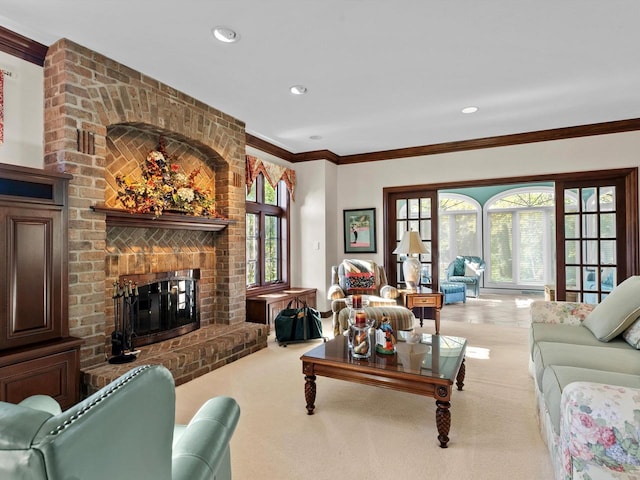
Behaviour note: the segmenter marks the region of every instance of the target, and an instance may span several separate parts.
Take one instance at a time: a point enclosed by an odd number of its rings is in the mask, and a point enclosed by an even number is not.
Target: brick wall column
[[[216,167],[215,177],[217,209],[234,223],[215,239],[214,285],[211,289],[213,318],[216,323],[237,323],[245,321],[245,210],[244,206],[245,134],[244,123],[153,79],[66,39],[62,39],[49,48],[45,62],[45,168],[72,174],[69,192],[69,316],[70,334],[86,340],[81,352],[81,366],[85,367],[104,361],[106,299],[109,298],[106,274],[106,251],[107,231],[104,215],[94,213],[89,207],[105,202],[105,192],[108,188],[107,141],[109,128],[118,125],[130,125],[157,134],[163,134],[215,152],[221,160]],[[78,134],[93,141],[94,148],[83,146],[79,150]]]

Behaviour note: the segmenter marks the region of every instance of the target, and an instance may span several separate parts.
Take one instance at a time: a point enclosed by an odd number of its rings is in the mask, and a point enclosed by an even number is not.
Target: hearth
[[[189,269],[184,270],[146,274],[122,275],[119,282],[124,285],[133,284],[137,290],[137,301],[132,304],[130,321],[132,346],[136,348],[140,346],[154,343],[183,335],[200,327],[200,318],[198,306],[198,281],[200,277],[200,269]]]

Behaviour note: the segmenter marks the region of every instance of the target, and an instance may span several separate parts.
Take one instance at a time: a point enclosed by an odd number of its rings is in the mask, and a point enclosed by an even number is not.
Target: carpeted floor
[[[312,417],[306,414],[300,356],[319,341],[279,347],[271,334],[268,348],[177,387],[177,421],[185,424],[204,400],[217,395],[230,395],[240,403],[242,414],[231,445],[234,480],[281,479],[401,479],[447,478],[461,480],[501,479],[544,480],[553,478],[549,456],[537,427],[532,380],[527,373],[527,328],[486,323],[466,323],[452,316],[450,321],[444,314],[440,333],[467,337],[468,341],[466,378],[464,391],[454,391],[451,406],[452,420],[449,449],[439,449],[435,419],[435,399],[321,377],[317,379],[316,411]],[[324,333],[331,332],[329,318],[324,325]],[[430,333],[433,325],[425,324],[424,329]]]

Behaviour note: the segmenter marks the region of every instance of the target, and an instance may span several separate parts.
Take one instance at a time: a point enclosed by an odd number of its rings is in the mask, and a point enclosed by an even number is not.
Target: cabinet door
[[[0,277],[0,310],[2,330],[0,334],[0,350],[58,338],[62,336],[66,322],[63,297],[65,290],[62,280],[67,276],[63,256],[65,240],[62,224],[62,210],[54,207],[43,208],[11,206],[0,209],[0,253],[5,260]]]

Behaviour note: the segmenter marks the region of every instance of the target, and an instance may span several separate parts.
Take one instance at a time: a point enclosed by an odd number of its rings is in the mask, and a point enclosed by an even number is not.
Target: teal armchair
[[[118,478],[169,480],[231,479],[231,472],[229,443],[238,422],[240,411],[236,401],[228,397],[218,397],[207,400],[187,426],[175,426],[175,386],[170,371],[159,365],[146,365],[132,370],[86,399],[63,412],[52,398],[42,396],[30,397],[18,405],[0,401],[0,478],[13,480],[62,479],[112,480]]]
[[[467,293],[475,297],[479,297],[479,293],[480,281],[485,269],[485,262],[480,257],[474,256],[458,256],[447,266],[446,275],[447,282],[465,283],[467,287]]]

